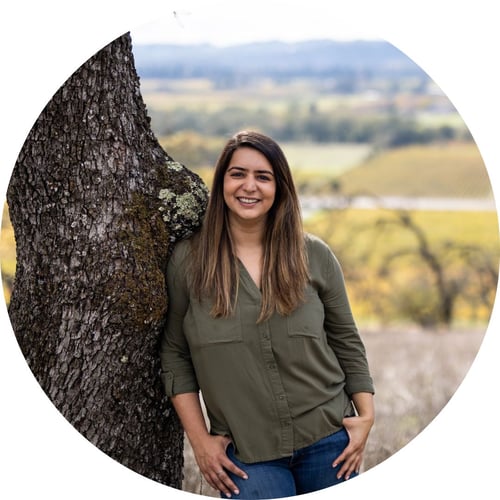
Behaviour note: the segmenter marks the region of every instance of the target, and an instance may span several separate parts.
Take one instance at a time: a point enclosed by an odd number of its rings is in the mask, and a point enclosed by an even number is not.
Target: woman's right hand
[[[235,465],[227,456],[226,450],[231,441],[230,437],[222,436],[206,435],[197,442],[192,444],[194,454],[198,465],[204,477],[210,486],[226,495],[229,499],[232,493],[238,495],[239,491],[236,486],[227,473],[229,471],[242,478],[247,479],[246,473]]]

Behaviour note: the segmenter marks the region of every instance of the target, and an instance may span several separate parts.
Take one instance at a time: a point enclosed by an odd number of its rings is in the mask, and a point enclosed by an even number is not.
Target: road
[[[426,210],[449,211],[496,211],[495,200],[491,198],[477,199],[479,198],[442,198],[420,197],[408,197],[390,196],[380,197],[360,196],[351,198],[342,196],[301,196],[300,199],[303,213],[308,214],[317,210],[326,209],[344,208],[373,209],[381,208],[405,210]]]

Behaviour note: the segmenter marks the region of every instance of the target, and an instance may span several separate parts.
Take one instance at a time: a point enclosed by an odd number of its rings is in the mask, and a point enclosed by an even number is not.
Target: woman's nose
[[[251,176],[248,176],[245,180],[245,182],[243,186],[243,189],[248,192],[251,192],[255,191],[256,187],[255,179]]]

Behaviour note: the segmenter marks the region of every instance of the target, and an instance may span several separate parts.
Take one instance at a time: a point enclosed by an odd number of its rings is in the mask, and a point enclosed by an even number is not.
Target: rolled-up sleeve
[[[161,370],[161,377],[166,395],[170,397],[177,394],[191,392],[198,392],[199,388],[192,362],[189,346],[183,331],[184,318],[189,306],[189,293],[187,284],[185,264],[187,242],[183,242],[176,247],[168,263],[167,274],[168,307],[166,325],[161,338],[160,348]]]

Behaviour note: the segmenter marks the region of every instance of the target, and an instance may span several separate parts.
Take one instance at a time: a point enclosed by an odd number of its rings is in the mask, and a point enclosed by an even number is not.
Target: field
[[[348,96],[324,92],[324,83],[306,78],[295,78],[290,80],[277,82],[270,78],[253,79],[248,85],[241,84],[233,87],[221,88],[208,78],[176,79],[159,79],[141,78],[141,90],[149,109],[166,112],[183,109],[200,112],[213,112],[229,107],[237,107],[250,111],[264,107],[273,114],[285,113],[288,109],[300,110],[303,106],[308,107],[313,101],[319,111],[337,111],[345,107],[359,109],[370,109],[374,107],[374,94],[355,94]],[[397,104],[406,107],[423,105],[423,98],[415,98]],[[443,98],[433,97],[441,102]]]
[[[451,124],[461,127],[465,125],[448,100],[434,84],[429,84],[429,93],[423,95],[409,90],[420,83],[410,78],[407,82],[399,79],[397,95],[392,96],[388,93],[391,82],[373,82],[373,88],[353,93],[339,93],[332,89],[335,82],[328,79],[299,77],[277,80],[270,77],[261,77],[222,86],[209,78],[157,78],[141,77],[141,91],[149,108],[165,112],[182,109],[186,109],[202,112],[212,112],[225,108],[238,106],[249,111],[265,108],[273,114],[283,113],[291,109],[297,112],[309,107],[313,103],[316,110],[322,112],[343,112],[347,110],[363,113],[378,111],[390,105],[392,110],[406,112],[410,110],[417,111],[419,120],[433,124]]]
[[[281,146],[288,160],[296,181],[298,183],[315,177],[323,179],[328,178],[335,178],[344,173],[364,163],[372,153],[373,147],[367,144],[358,144],[295,142],[291,143],[283,142]]]
[[[357,168],[350,170],[340,177],[339,181],[346,193],[369,192],[377,196],[390,195],[430,197],[459,197],[472,198],[491,197],[492,193],[488,175],[479,151],[474,143],[451,143],[425,146],[417,145],[394,149],[375,155]]]
[[[375,384],[376,421],[369,438],[365,455],[364,470],[371,469],[393,455],[416,437],[440,412],[456,391],[465,376],[479,349],[484,333],[484,329],[431,331],[420,330],[415,328],[394,327],[390,329],[378,330],[361,330],[366,347]],[[185,451],[185,474],[183,490],[214,497],[218,496],[201,477],[193,456],[192,451],[186,438]]]

